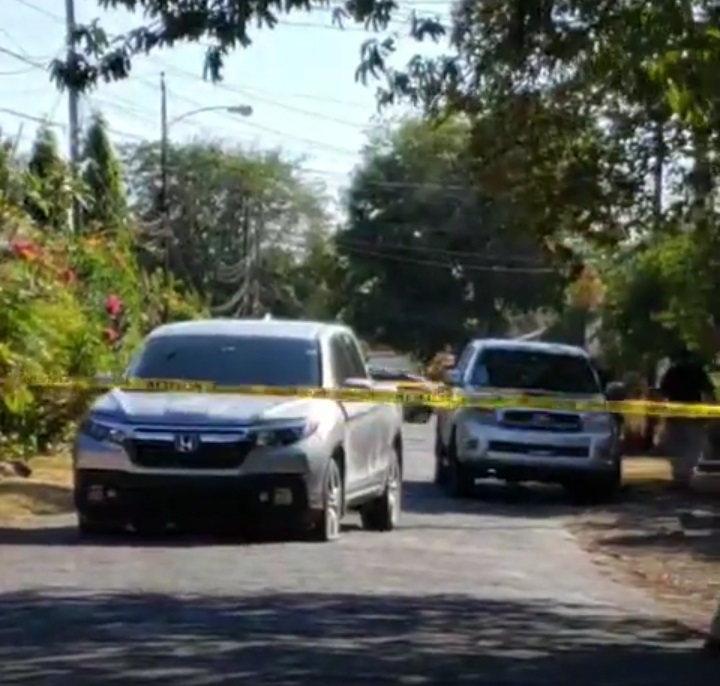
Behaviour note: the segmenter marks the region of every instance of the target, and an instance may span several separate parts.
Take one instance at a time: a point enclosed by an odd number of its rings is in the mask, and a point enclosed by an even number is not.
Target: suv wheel
[[[437,485],[442,486],[446,484],[448,477],[447,457],[446,452],[443,446],[439,430],[436,428],[434,455],[435,453],[435,459],[434,463],[435,467],[434,478],[434,483]]]
[[[381,496],[363,506],[360,512],[363,529],[375,531],[390,531],[396,528],[399,521],[402,508],[402,475],[397,454],[393,452],[390,461],[385,489]]]
[[[468,498],[473,496],[475,492],[475,482],[473,474],[457,459],[456,443],[455,434],[452,435],[449,451],[449,465],[446,485],[448,492],[452,497],[459,498]]]
[[[312,538],[321,542],[327,542],[337,540],[340,536],[341,530],[340,526],[343,512],[344,491],[342,477],[338,464],[335,460],[331,458],[326,471],[323,496],[323,507],[318,520],[314,525],[311,532]]]

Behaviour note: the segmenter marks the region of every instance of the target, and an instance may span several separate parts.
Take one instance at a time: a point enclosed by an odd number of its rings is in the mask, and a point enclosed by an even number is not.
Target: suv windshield
[[[129,379],[170,380],[209,382],[219,386],[243,386],[250,385],[319,387],[321,380],[319,344],[314,340],[270,337],[245,337],[188,335],[162,337],[151,339],[131,366],[128,373]]]
[[[480,355],[473,368],[470,382],[471,386],[513,389],[534,390],[573,394],[600,394],[599,382],[589,362],[581,356],[524,350],[502,349],[486,349]]]

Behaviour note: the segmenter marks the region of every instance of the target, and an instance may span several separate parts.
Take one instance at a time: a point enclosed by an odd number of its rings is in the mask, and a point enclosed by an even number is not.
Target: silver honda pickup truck
[[[508,398],[497,407],[470,406],[437,410],[435,450],[435,481],[459,498],[470,495],[477,479],[493,477],[510,482],[543,482],[560,484],[576,496],[602,499],[612,497],[621,485],[621,446],[617,419],[610,413],[602,410],[604,395],[599,378],[586,352],[578,347],[556,344],[495,339],[481,339],[469,343],[446,380],[458,399],[478,402]],[[601,410],[589,412],[565,407],[551,408],[553,398],[559,401],[595,402]],[[511,399],[522,395],[524,401],[513,408]],[[538,398],[538,406],[533,408],[533,397]]]
[[[74,442],[74,496],[80,534],[104,534],[131,528],[141,532],[217,519],[256,531],[263,525],[297,528],[305,535],[327,541],[340,536],[340,521],[347,510],[359,510],[364,528],[383,532],[396,528],[401,511],[403,453],[401,406],[361,399],[347,402],[323,398],[239,395],[231,387],[263,386],[276,388],[373,389],[355,334],[344,326],[303,321],[219,319],[164,325],[150,333],[124,376],[124,387],[114,388],[96,400],[81,423]],[[200,392],[133,390],[132,382],[164,380],[214,383],[218,391]]]

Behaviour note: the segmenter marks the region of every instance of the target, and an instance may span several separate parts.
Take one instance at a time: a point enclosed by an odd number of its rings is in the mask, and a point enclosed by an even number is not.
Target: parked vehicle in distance
[[[370,375],[377,387],[400,391],[404,390],[433,391],[436,385],[425,378],[407,371],[369,365],[368,369]],[[410,423],[425,423],[429,421],[433,413],[432,408],[421,403],[417,404],[407,404],[403,406],[403,419]]]
[[[609,498],[619,490],[621,483],[621,445],[617,422],[611,413],[537,409],[524,403],[522,407],[501,407],[490,409],[475,407],[438,410],[435,449],[435,480],[457,497],[469,496],[477,479],[493,476],[511,482],[541,482],[562,484],[569,492],[583,497]],[[580,348],[557,344],[494,339],[472,341],[463,352],[456,367],[449,372],[447,381],[461,397],[470,398],[523,396],[526,400],[535,396],[544,401],[553,398],[581,401],[602,401],[605,395],[587,353]]]
[[[359,510],[365,529],[384,531],[395,529],[401,513],[403,454],[401,408],[396,404],[278,396],[265,397],[234,394],[231,387],[258,385],[272,387],[373,388],[353,331],[338,325],[303,321],[219,319],[165,325],[150,333],[125,375],[129,381],[170,379],[193,382],[209,382],[229,389],[227,393],[177,392],[113,389],[95,401],[80,426],[74,442],[74,495],[80,533],[108,533],[131,527],[142,530],[218,518],[250,528],[267,524],[296,528],[314,538],[326,541],[339,537],[341,519],[348,510]]]

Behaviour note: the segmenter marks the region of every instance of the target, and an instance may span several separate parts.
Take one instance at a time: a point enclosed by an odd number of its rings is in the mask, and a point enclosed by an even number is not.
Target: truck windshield
[[[259,385],[277,387],[287,386],[318,387],[321,381],[320,353],[318,344],[315,340],[254,336],[240,337],[207,335],[186,335],[161,337],[149,340],[128,371],[128,378],[133,379],[207,382],[220,386],[238,386]]]
[[[588,360],[580,356],[537,351],[505,349],[486,349],[480,354],[472,370],[470,382],[472,386],[525,390],[533,390],[560,393],[589,395],[601,392],[598,378]]]

